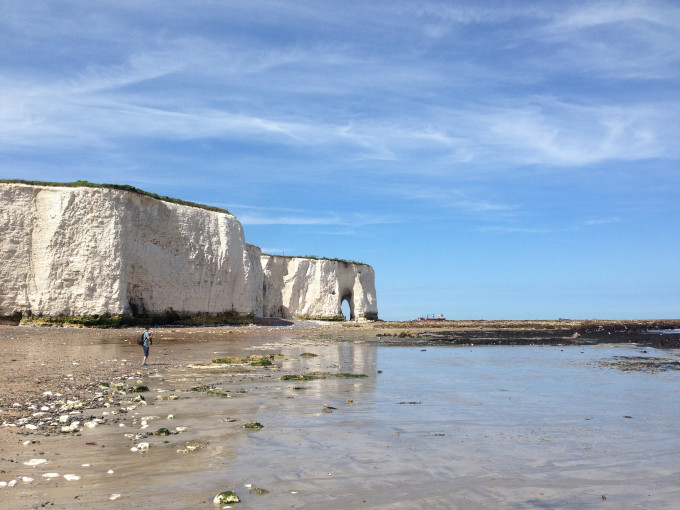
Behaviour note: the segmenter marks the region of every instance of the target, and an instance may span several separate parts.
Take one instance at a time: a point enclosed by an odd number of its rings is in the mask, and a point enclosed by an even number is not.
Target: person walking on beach
[[[147,360],[149,353],[149,347],[152,343],[152,334],[150,331],[150,326],[147,326],[143,335],[143,342],[142,344],[144,352],[144,356],[142,366],[147,366],[148,364]]]

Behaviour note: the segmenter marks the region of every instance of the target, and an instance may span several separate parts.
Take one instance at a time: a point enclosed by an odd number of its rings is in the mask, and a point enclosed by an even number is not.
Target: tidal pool
[[[253,388],[259,408],[252,413],[266,428],[228,441],[233,457],[220,468],[219,478],[229,481],[238,490],[248,484],[269,489],[269,495],[248,498],[247,508],[600,508],[604,501],[618,508],[676,508],[680,497],[680,371],[657,373],[625,372],[599,364],[615,357],[668,357],[670,353],[640,348],[603,346],[569,347],[382,347],[348,344],[315,348],[316,358],[297,358],[305,348],[286,352],[287,363],[302,371],[366,373],[368,379],[350,380],[333,378],[301,383],[277,381],[275,386]]]

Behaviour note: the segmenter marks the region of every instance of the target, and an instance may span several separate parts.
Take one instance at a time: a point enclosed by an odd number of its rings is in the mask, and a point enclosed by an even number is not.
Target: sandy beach
[[[391,323],[359,324],[313,322],[213,328],[156,328],[149,367],[141,367],[141,349],[134,341],[141,330],[110,330],[0,326],[0,507],[11,509],[129,508],[138,504],[150,509],[219,508],[263,509],[292,508],[603,508],[676,508],[680,493],[680,414],[678,334],[647,336],[647,329],[673,328],[676,323],[541,323],[482,324],[473,322],[440,324]],[[241,503],[215,505],[212,499],[221,491],[235,491]]]

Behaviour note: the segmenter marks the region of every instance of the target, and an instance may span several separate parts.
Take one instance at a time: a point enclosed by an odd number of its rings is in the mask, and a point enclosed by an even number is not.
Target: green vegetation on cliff
[[[110,184],[105,184],[92,183],[84,180],[80,180],[73,182],[53,182],[33,181],[17,179],[11,179],[7,180],[0,180],[0,183],[6,183],[23,184],[41,186],[70,187],[82,187],[111,189],[130,192],[145,196],[166,202],[192,207],[198,208],[210,211],[231,214],[228,210],[202,204],[199,204],[165,196],[162,196],[136,188],[130,185]]]
[[[18,322],[23,325],[42,326],[60,326],[106,328],[114,328],[137,327],[149,325],[156,326],[172,325],[193,326],[207,326],[252,324],[254,320],[254,314],[241,314],[237,312],[223,312],[218,313],[188,314],[168,313],[157,315],[142,315],[138,316],[128,315],[115,316],[111,315],[77,316],[46,316],[30,315],[13,317],[14,322]]]
[[[57,182],[35,181],[16,179],[0,179],[0,183],[33,185],[38,186],[71,187],[81,187],[111,189],[130,192],[166,202],[202,209],[210,211],[231,214],[228,210],[224,209],[165,196],[145,191],[130,185],[121,184],[99,183],[93,183],[84,180],[80,180],[73,182]],[[270,255],[291,258],[302,258],[314,260],[322,260],[335,261],[343,263],[361,265],[368,265],[368,264],[356,261],[336,258],[321,257],[308,255],[300,256]]]
[[[347,264],[351,264],[369,266],[369,264],[352,260],[336,258],[322,257],[311,255],[298,256],[292,255],[283,255],[267,254],[263,253],[263,255],[266,255],[274,257],[289,258],[289,259],[296,258],[300,258],[314,260],[320,260],[333,261]]]

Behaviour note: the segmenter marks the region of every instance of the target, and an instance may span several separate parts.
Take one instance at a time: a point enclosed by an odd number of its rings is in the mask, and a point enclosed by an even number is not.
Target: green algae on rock
[[[309,381],[319,379],[323,376],[316,374],[289,374],[278,378],[283,381]]]
[[[236,503],[240,503],[240,500],[234,491],[225,491],[216,495],[214,499],[213,498],[213,503],[217,504]]]
[[[223,357],[219,358],[214,358],[211,363],[218,364],[241,364],[245,363],[245,362],[243,358],[235,357]]]
[[[222,391],[218,390],[210,390],[205,393],[209,396],[228,397],[231,395],[227,392]]]
[[[309,374],[288,374],[280,377],[279,380],[286,381],[308,381],[333,377],[348,379],[361,378],[366,378],[369,376],[365,374],[339,373],[335,374],[329,373],[314,372]]]
[[[267,356],[261,355],[251,355],[245,358],[237,357],[226,357],[214,358],[212,361],[213,364],[228,364],[232,365],[249,364],[252,366],[268,366],[272,365],[271,357],[276,355]]]
[[[202,441],[196,440],[192,440],[185,443],[185,447],[181,449],[177,450],[177,453],[192,453],[203,448],[207,443]]]

